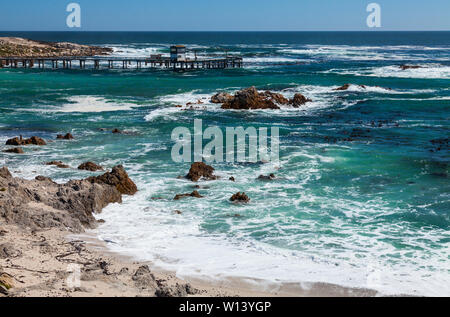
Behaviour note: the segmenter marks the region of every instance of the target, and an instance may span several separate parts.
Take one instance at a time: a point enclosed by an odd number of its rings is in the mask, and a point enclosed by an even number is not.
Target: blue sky
[[[66,30],[89,31],[263,31],[267,31],[354,30],[370,30],[366,24],[367,13],[366,8],[369,3],[376,2],[380,4],[382,9],[382,27],[376,30],[450,30],[450,0],[344,0],[340,1],[332,0],[179,0],[67,0],[15,0],[13,1],[2,1],[0,8],[0,31],[62,31]],[[65,7],[72,2],[78,2],[82,9],[82,29],[69,29],[66,25],[67,12]]]

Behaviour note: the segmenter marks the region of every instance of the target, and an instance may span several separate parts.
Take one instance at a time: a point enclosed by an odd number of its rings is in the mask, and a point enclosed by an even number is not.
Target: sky
[[[430,30],[450,30],[450,0],[444,0],[280,0],[139,0],[15,0],[13,1],[2,1],[0,8],[0,31],[365,31],[369,30],[382,31],[401,30],[405,31]],[[377,2],[381,7],[381,28],[368,28],[366,21],[369,14],[366,10],[368,3]],[[66,10],[67,5],[74,2],[81,6],[81,28],[69,28],[65,22],[69,14]]]

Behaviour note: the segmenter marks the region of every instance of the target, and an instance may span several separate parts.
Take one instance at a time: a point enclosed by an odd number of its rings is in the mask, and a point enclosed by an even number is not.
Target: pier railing
[[[145,57],[117,57],[105,56],[99,57],[77,56],[71,56],[69,57],[0,57],[0,68],[34,68],[45,69],[43,68],[57,69],[61,68],[66,69],[109,69],[120,68],[124,69],[133,68],[139,69],[144,68],[161,68],[177,70],[200,69],[216,69],[239,68],[243,67],[243,58],[232,56],[213,58],[189,59],[175,61],[168,57],[149,58]]]

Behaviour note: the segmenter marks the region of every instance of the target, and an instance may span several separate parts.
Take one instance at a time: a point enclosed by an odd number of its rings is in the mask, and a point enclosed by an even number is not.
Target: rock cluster
[[[70,166],[63,163],[64,162],[58,161],[53,161],[45,163],[46,165],[51,166],[52,166],[52,165],[62,169],[66,169],[71,167]]]
[[[0,218],[7,222],[34,229],[58,227],[64,230],[68,229],[74,232],[81,232],[86,228],[94,228],[97,222],[92,213],[99,212],[110,203],[122,203],[122,194],[134,194],[137,190],[136,186],[128,176],[122,166],[115,166],[112,171],[100,176],[81,180],[72,180],[64,184],[58,184],[45,177],[38,177],[34,180],[26,180],[18,178],[14,178],[6,167],[0,168],[0,187],[6,190],[0,192]]]
[[[222,93],[216,95],[211,98],[211,102],[216,103],[223,103],[221,107],[223,109],[251,110],[256,109],[280,109],[279,105],[290,105],[297,108],[312,100],[307,98],[301,94],[297,94],[290,100],[283,96],[282,94],[269,91],[260,92],[254,87],[239,90],[234,96]]]
[[[235,194],[230,198],[230,201],[240,203],[246,203],[250,202],[250,198],[244,193],[241,193],[239,192]]]
[[[8,140],[6,141],[6,145],[17,146],[36,145],[42,146],[47,144],[46,143],[42,138],[34,136],[28,139],[24,139],[21,135],[20,137],[16,137]]]

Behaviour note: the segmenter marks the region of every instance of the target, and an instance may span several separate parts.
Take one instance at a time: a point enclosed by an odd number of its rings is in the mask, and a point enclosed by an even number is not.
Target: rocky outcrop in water
[[[74,139],[73,135],[70,133],[68,133],[64,135],[57,135],[57,139],[60,140],[70,140]]]
[[[223,92],[220,92],[211,97],[211,98],[210,102],[213,103],[218,104],[222,104],[227,102],[234,98],[233,97],[231,94]]]
[[[297,93],[297,95],[296,93],[291,101],[290,99],[290,103],[293,107],[298,108],[309,102],[312,102],[312,100],[299,93]]]
[[[108,55],[114,51],[110,48],[84,45],[64,42],[60,43],[45,42],[13,37],[0,37],[0,57],[7,57],[11,56],[18,57],[44,57],[77,56],[89,56]]]
[[[70,168],[70,166],[63,163],[64,162],[58,161],[52,161],[45,163],[46,165],[51,166],[55,166],[59,168],[64,169]]]
[[[230,201],[238,203],[248,203],[250,202],[250,198],[244,193],[241,193],[239,192],[235,194],[230,198]]]
[[[21,154],[24,154],[24,152],[22,148],[18,147],[19,148],[14,148],[3,150],[4,153]]]
[[[224,109],[248,110],[261,109],[281,109],[272,100],[272,99],[263,94],[258,93],[257,89],[254,87],[250,87],[237,92],[232,99],[224,103],[221,108]]]
[[[281,94],[279,93],[275,93],[267,90],[266,92],[260,93],[260,95],[265,97],[277,104],[283,105],[287,105],[290,103],[289,99],[288,99]]]
[[[26,180],[18,178],[14,178],[6,167],[0,168],[0,188],[5,189],[0,192],[0,218],[8,223],[15,224],[25,228],[39,229],[56,227],[64,230],[68,229],[75,232],[81,232],[86,228],[94,228],[97,222],[92,213],[98,213],[110,203],[122,203],[122,194],[134,194],[137,190],[136,186],[128,176],[122,166],[116,166],[112,171],[100,176],[81,180],[72,180],[64,184],[58,184],[45,177],[38,177],[34,180]]]
[[[87,162],[78,166],[78,169],[80,170],[93,171],[91,172],[99,171],[103,170],[103,167],[92,162]]]
[[[205,196],[200,195],[198,191],[194,190],[196,191],[191,192],[193,193],[187,194],[179,194],[174,197],[174,200],[179,200],[183,198],[189,197],[198,198],[202,198]]]
[[[21,135],[20,137],[16,137],[8,140],[6,141],[6,145],[17,146],[36,145],[42,146],[47,144],[42,138],[34,136],[28,139],[24,139]]]
[[[200,179],[211,180],[215,180],[218,178],[214,174],[215,169],[213,167],[206,164],[202,162],[197,162],[193,164],[192,164],[188,174],[187,174],[186,178],[194,182],[198,182]]]
[[[255,87],[250,87],[236,92],[234,96],[227,94],[217,94],[211,98],[211,102],[216,103],[223,103],[222,109],[250,110],[259,109],[280,109],[279,105],[290,105],[297,108],[307,103],[313,101],[298,93],[290,100],[283,95],[279,93],[272,92],[267,90],[263,92],[259,92]]]

